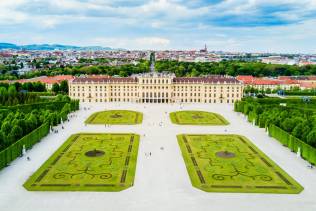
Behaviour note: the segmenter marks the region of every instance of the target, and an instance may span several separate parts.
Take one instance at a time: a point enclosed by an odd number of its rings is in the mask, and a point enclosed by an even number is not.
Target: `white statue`
[[[301,150],[299,146],[297,152],[297,157],[300,158],[301,156]]]

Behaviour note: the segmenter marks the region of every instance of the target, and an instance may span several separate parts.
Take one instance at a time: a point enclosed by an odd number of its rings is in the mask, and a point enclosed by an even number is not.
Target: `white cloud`
[[[315,26],[316,0],[227,0],[211,4],[207,1],[197,0],[136,0],[129,2],[125,0],[0,0],[0,31],[2,35],[6,32],[6,37],[1,40],[12,40],[14,34],[15,42],[24,42],[31,37],[42,37],[43,42],[48,41],[60,42],[64,41],[75,44],[82,45],[90,44],[133,49],[199,48],[206,42],[210,48],[229,50],[257,49],[262,50],[266,49],[278,51],[292,50],[299,51],[309,51],[313,48],[312,44],[316,35]],[[266,18],[267,24],[262,27],[258,27],[264,18]],[[261,12],[272,7],[272,14]],[[280,19],[280,24],[274,21]],[[252,23],[247,25],[247,21]],[[269,26],[269,21],[273,22]]]
[[[146,48],[150,47],[153,48],[157,48],[157,47],[161,48],[165,48],[169,46],[170,42],[170,40],[165,38],[157,37],[143,37],[135,39],[136,44],[140,46],[141,49],[143,45]]]
[[[26,1],[24,0],[14,0],[10,1],[4,0],[0,0],[0,24],[3,25],[7,25],[18,24],[23,22],[28,19],[28,14],[15,10],[15,8],[26,3]]]
[[[99,37],[97,38],[93,38],[92,40],[88,41],[89,45],[97,45],[108,46],[116,48],[138,49],[142,50],[157,49],[166,49],[170,47],[171,46],[169,46],[171,42],[169,39],[160,37],[145,37],[127,38],[123,37],[119,38],[109,37]]]

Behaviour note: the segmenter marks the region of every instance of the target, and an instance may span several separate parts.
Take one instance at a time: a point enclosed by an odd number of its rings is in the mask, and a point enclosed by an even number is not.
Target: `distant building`
[[[257,89],[263,90],[272,89],[270,90],[281,89],[288,90],[295,87],[300,87],[300,85],[299,81],[295,80],[293,80],[290,78],[277,78],[279,79],[271,78],[260,78],[247,75],[240,75],[236,77],[236,79],[243,82],[245,86],[250,86]]]
[[[45,84],[47,90],[51,90],[54,83],[60,84],[61,82],[62,81],[67,80],[65,81],[69,81],[75,78],[73,77],[75,76],[67,75],[58,75],[56,76],[42,76],[34,78],[28,79],[23,79],[15,81],[11,81],[11,83],[16,82],[22,83],[33,82],[40,82],[44,84]]]
[[[290,59],[286,57],[278,56],[268,56],[270,57],[265,57],[261,59],[262,64],[263,63],[270,64],[275,64],[288,65],[292,65],[297,64],[297,61],[293,60],[295,59]]]

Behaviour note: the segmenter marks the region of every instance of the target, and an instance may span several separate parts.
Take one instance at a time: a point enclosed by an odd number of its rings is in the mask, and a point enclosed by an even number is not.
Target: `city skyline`
[[[234,0],[220,1],[216,0],[206,1],[199,0],[195,1],[171,0],[147,1],[140,0],[130,1],[70,0],[66,1],[62,0],[51,1],[39,0],[14,0],[10,1],[0,0],[1,4],[0,13],[0,42],[7,42],[21,44],[44,43],[57,43],[82,46],[100,46],[133,50],[180,50],[201,49],[205,43],[210,51],[216,50],[246,52],[300,53],[316,53],[315,47],[312,43],[316,33],[314,26],[316,22],[316,2],[312,0],[294,1],[279,0],[275,1],[250,1]]]

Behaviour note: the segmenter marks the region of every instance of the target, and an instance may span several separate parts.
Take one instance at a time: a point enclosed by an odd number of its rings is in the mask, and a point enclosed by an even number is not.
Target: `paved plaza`
[[[147,210],[177,210],[252,211],[316,211],[316,170],[308,168],[308,163],[294,154],[275,140],[269,137],[264,130],[250,124],[243,115],[233,111],[233,105],[219,104],[185,104],[181,106],[177,104],[143,104],[103,103],[86,104],[82,103],[80,111],[75,112],[69,122],[64,123],[64,130],[61,126],[55,127],[59,132],[50,134],[28,151],[25,156],[17,159],[8,167],[0,171],[0,211],[7,211],[99,211],[109,210],[114,211],[133,210],[138,211]],[[27,191],[22,185],[67,139],[70,135],[81,132],[108,133],[135,133],[140,135],[140,141],[134,186],[121,192],[37,192]],[[176,134],[238,134],[246,137],[264,153],[305,188],[300,194],[215,193],[205,192],[193,187],[186,169],[177,140]],[[85,125],[84,122],[92,113],[106,109],[125,109],[143,112],[143,123],[138,125]],[[180,110],[199,110],[219,113],[231,124],[222,126],[204,126],[178,125],[172,124],[169,118],[169,113]],[[30,162],[25,158],[30,156]],[[82,108],[89,107],[88,111]]]

